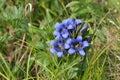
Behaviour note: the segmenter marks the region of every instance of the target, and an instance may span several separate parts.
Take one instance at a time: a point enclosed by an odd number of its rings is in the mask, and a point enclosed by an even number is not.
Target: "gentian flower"
[[[60,36],[60,32],[62,31],[63,25],[57,22],[54,26],[56,29],[53,33],[55,36]]]
[[[66,18],[68,19],[64,19],[62,22],[66,27],[68,29],[74,29],[76,25],[74,19],[70,18]]]
[[[57,56],[60,57],[62,56],[65,50],[64,48],[64,44],[61,37],[57,37],[56,40],[52,40],[50,43],[50,44],[52,47],[50,50],[50,51],[52,54],[57,53]]]
[[[66,41],[65,45],[64,45],[66,49],[70,49],[68,51],[69,54],[74,54],[72,53],[79,52],[83,57],[85,55],[84,48],[88,46],[89,46],[89,45],[88,41],[82,41],[82,36],[77,36],[77,38],[73,38]]]
[[[75,20],[71,18],[66,18],[68,19],[64,19],[62,22],[66,27],[68,30],[75,29],[76,26],[82,22],[81,19],[77,19]]]
[[[75,22],[77,25],[83,22],[82,21],[81,19],[80,19],[76,19]]]
[[[56,38],[50,42],[50,44],[52,47],[50,50],[50,51],[52,54],[57,53],[58,58],[59,57],[63,57],[61,56],[66,52],[68,52],[70,54],[74,54],[75,52],[79,52],[80,54],[80,55],[84,56],[85,54],[84,48],[88,46],[89,46],[88,39],[89,41],[89,36],[83,39],[82,40],[82,36],[84,36],[84,34],[87,30],[87,28],[88,24],[86,23],[82,26],[84,27],[78,28],[77,26],[82,23],[81,19],[80,19],[66,18],[68,19],[64,19],[61,23],[57,22],[54,26],[55,27],[55,31],[53,33]],[[81,34],[83,35],[79,35],[79,32],[83,33]]]
[[[54,25],[56,29],[53,33],[55,36],[61,36],[66,39],[69,35],[69,33],[64,24],[60,23],[57,23]]]
[[[72,44],[72,39],[70,38],[68,38],[65,43],[64,47],[65,49],[69,49],[70,47],[71,42]]]

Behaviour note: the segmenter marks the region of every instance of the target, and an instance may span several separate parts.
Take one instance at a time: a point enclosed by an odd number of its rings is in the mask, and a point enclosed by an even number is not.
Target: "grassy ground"
[[[102,80],[120,80],[120,0],[22,0],[0,0],[0,80],[23,80],[21,79],[28,80],[65,80]],[[53,33],[54,29],[53,25],[58,21],[62,21],[64,19],[70,17],[83,19],[83,22],[88,22],[89,26],[88,30],[91,37],[91,44],[88,50],[86,50],[86,55],[87,56],[83,57],[77,54],[71,56],[69,55],[65,55],[61,58],[59,58],[55,55],[51,55],[49,51],[50,47],[49,42],[54,39]]]

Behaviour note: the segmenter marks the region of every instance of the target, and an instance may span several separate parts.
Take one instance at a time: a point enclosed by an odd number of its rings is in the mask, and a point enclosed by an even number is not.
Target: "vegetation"
[[[120,0],[0,0],[0,80],[36,80],[73,80],[119,80],[120,78],[120,22]],[[84,57],[78,54],[70,55],[63,55],[60,59],[55,55],[50,54],[50,41],[54,39],[53,33],[54,29],[54,24],[57,22],[61,22],[64,18],[79,18],[84,22],[88,22],[88,29],[91,39],[89,48],[85,49],[86,53]]]

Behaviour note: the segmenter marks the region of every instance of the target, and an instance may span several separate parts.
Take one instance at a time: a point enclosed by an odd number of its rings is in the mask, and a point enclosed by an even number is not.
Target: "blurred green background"
[[[119,80],[120,78],[120,0],[0,0],[0,80],[23,80],[21,79],[28,80],[64,80]],[[50,40],[54,39],[54,37],[52,33],[54,29],[53,25],[54,27],[55,22],[60,22],[64,19],[69,17],[74,18],[78,18],[82,19],[83,22],[88,22],[89,26],[88,31],[89,29],[89,33],[91,36],[92,40],[90,48],[86,53],[86,57],[84,59],[79,55],[71,57],[69,56],[64,56],[60,59],[55,56],[52,56],[49,51],[50,47],[49,44]]]

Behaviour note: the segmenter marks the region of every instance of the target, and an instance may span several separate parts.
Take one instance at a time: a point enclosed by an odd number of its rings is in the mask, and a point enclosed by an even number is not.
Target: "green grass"
[[[118,0],[26,0],[22,1],[18,0],[0,0],[0,80],[36,80],[92,80],[119,80],[120,78],[120,41],[120,1]],[[83,57],[77,53],[73,55],[65,54],[62,58],[58,58],[56,54],[52,56],[49,51],[50,47],[49,42],[54,39],[53,33],[54,29],[54,24],[59,21],[59,22],[68,17],[76,18],[80,18],[84,22],[88,22],[89,27],[88,30],[91,37],[91,43],[90,47],[86,51],[86,55],[87,56]],[[30,10],[30,5],[32,6],[32,10]],[[29,2],[31,4],[28,6]]]

